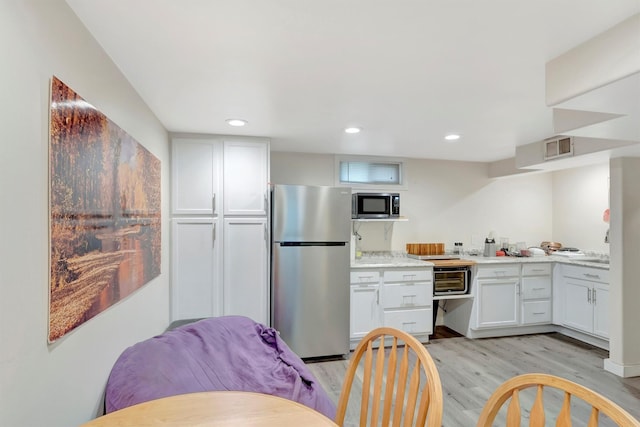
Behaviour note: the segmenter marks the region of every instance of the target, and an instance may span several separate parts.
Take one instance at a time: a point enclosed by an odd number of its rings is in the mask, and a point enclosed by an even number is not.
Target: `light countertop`
[[[506,256],[500,257],[466,256],[462,258],[472,260],[478,265],[504,264],[511,263],[545,263],[556,262],[566,264],[584,266],[609,270],[609,264],[594,261],[594,258],[570,258],[562,256],[551,256],[521,257],[510,257]],[[366,257],[351,261],[351,268],[390,268],[417,267],[430,268],[435,265],[430,262],[401,256],[383,257]]]
[[[434,266],[433,263],[406,257],[364,257],[362,258],[351,261],[351,268],[396,268],[407,267],[430,268]]]

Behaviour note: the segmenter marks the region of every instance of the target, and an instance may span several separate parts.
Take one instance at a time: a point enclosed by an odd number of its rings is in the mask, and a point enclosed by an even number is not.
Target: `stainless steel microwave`
[[[400,197],[398,193],[353,193],[352,198],[352,218],[390,218],[399,217],[400,213]]]

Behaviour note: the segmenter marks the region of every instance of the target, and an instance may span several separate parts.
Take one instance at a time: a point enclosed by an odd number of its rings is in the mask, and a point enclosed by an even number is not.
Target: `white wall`
[[[114,361],[125,348],[138,341],[163,331],[169,322],[168,187],[169,154],[167,133],[94,40],[79,22],[63,0],[3,0],[0,4],[0,47],[2,65],[0,69],[0,127],[3,136],[0,145],[0,270],[0,426],[66,426],[77,425],[94,417],[101,409],[104,386]],[[49,80],[54,73],[159,158],[162,163],[162,204],[163,228],[162,274],[129,297],[92,319],[52,345],[47,345],[48,280],[48,117]]]
[[[552,219],[549,213],[545,214],[545,208],[551,205],[551,193],[552,183],[550,174],[531,174],[499,179],[488,179],[488,165],[481,163],[415,159],[407,161],[409,184],[408,190],[401,192],[401,215],[407,217],[410,221],[394,223],[385,240],[384,223],[361,223],[359,232],[362,236],[361,249],[366,251],[405,250],[405,244],[411,242],[444,242],[449,249],[455,241],[462,241],[466,248],[482,249],[485,238],[490,231],[494,231],[497,237],[507,237],[512,242],[524,242],[528,245],[539,245],[541,241],[551,239]],[[272,152],[271,156],[272,168],[271,179],[274,184],[334,185],[334,161],[332,155],[318,155]]]
[[[604,210],[609,207],[609,163],[595,165],[553,172],[553,205],[550,213],[553,217],[553,240],[561,243],[565,246],[576,247],[585,251],[591,251],[609,254],[609,245],[604,240],[609,225],[603,221]]]

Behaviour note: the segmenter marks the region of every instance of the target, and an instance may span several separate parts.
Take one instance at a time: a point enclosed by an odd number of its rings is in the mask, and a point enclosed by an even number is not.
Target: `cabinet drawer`
[[[523,306],[522,320],[523,324],[544,323],[550,323],[552,318],[551,303],[550,299],[543,301],[524,301]]]
[[[371,283],[375,283],[379,282],[380,277],[380,273],[376,271],[351,271],[350,276],[350,283],[352,284]]]
[[[384,271],[384,282],[395,282],[418,281],[432,281],[432,269],[425,269],[423,270],[394,270]]]
[[[423,283],[384,284],[383,289],[383,308],[406,308],[424,306],[431,306],[432,300],[432,282]]]
[[[419,309],[417,310],[389,311],[384,311],[384,326],[396,328],[412,334],[423,333],[432,333],[432,309]]]
[[[564,264],[566,265],[562,265],[562,276],[568,277],[604,283],[609,283],[609,270],[607,270]]]
[[[513,277],[520,276],[520,264],[510,264],[497,267],[478,267],[477,272],[477,278],[494,278]]]
[[[542,299],[551,297],[551,281],[550,277],[523,277],[521,281],[522,285],[522,295],[523,299]]]
[[[522,269],[522,276],[540,276],[547,275],[545,276],[551,275],[552,267],[551,263],[541,263],[537,264],[523,264]]]

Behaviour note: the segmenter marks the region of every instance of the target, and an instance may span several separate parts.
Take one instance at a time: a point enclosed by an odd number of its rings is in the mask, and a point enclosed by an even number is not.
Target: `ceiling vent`
[[[573,142],[572,137],[563,136],[561,137],[556,137],[545,140],[543,145],[544,149],[544,160],[550,160],[574,155],[573,154]]]

